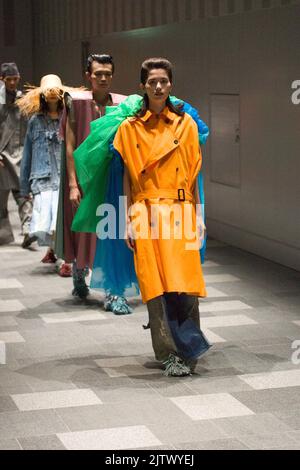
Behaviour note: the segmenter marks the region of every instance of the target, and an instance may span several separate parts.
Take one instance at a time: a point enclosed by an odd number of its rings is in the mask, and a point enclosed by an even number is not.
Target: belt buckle
[[[178,189],[178,200],[182,202],[186,201],[185,200],[185,191],[182,187],[181,189]]]

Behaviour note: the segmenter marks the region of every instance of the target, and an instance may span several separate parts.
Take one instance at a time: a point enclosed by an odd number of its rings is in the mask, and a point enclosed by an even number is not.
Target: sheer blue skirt
[[[109,178],[105,200],[107,204],[111,204],[115,209],[116,217],[116,239],[112,239],[108,238],[102,239],[97,238],[96,250],[90,287],[94,289],[100,289],[112,294],[121,296],[125,295],[126,297],[139,295],[138,283],[135,271],[133,254],[128,248],[124,239],[118,236],[119,231],[121,235],[125,230],[125,218],[123,210],[123,206],[120,206],[121,210],[119,210],[119,196],[123,196],[123,179],[124,167],[120,156],[114,153],[111,162],[109,174]]]

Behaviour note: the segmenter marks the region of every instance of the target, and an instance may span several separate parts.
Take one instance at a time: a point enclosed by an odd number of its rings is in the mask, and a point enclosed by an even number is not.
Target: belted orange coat
[[[135,251],[134,256],[135,266],[143,301],[146,302],[166,292],[182,292],[205,298],[206,293],[199,252],[199,236],[196,228],[195,189],[196,179],[201,167],[202,159],[201,150],[199,145],[197,125],[187,113],[180,117],[166,106],[162,113],[157,115],[148,110],[143,117],[128,118],[120,126],[114,140],[114,147],[122,157],[129,173],[133,205],[131,209],[131,217],[135,240]]]

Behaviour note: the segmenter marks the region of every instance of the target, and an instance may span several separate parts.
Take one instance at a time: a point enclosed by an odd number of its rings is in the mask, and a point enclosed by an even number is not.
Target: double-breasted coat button
[[[176,144],[176,145],[180,142],[177,140],[178,139],[174,140],[174,144]]]

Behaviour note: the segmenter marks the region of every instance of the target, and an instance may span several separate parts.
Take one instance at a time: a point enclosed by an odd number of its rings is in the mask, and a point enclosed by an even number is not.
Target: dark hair
[[[166,59],[162,58],[149,58],[142,63],[141,70],[140,79],[142,84],[145,85],[149,75],[149,72],[154,69],[163,69],[167,72],[168,76],[169,79],[172,84],[173,80],[173,67],[171,62]]]
[[[49,110],[48,104],[43,93],[41,93],[40,96],[40,112],[46,114]],[[58,102],[57,109],[58,112],[62,111],[64,108],[64,103],[63,92]]]
[[[150,71],[154,69],[162,69],[166,71],[171,84],[173,83],[173,68],[172,63],[168,60],[164,58],[149,58],[142,63],[141,70],[140,79],[142,84],[145,85],[147,81]],[[183,105],[182,104],[175,106],[171,101],[169,96],[166,101],[166,104],[171,111],[180,116],[184,116],[184,112],[182,110]],[[135,115],[138,117],[143,117],[146,113],[149,107],[149,99],[146,93],[143,98],[142,109]]]
[[[107,54],[90,54],[88,57],[87,62],[86,71],[91,74],[92,70],[92,63],[95,61],[99,63],[100,64],[111,64],[112,66],[112,73],[114,73],[115,68],[112,56]]]

